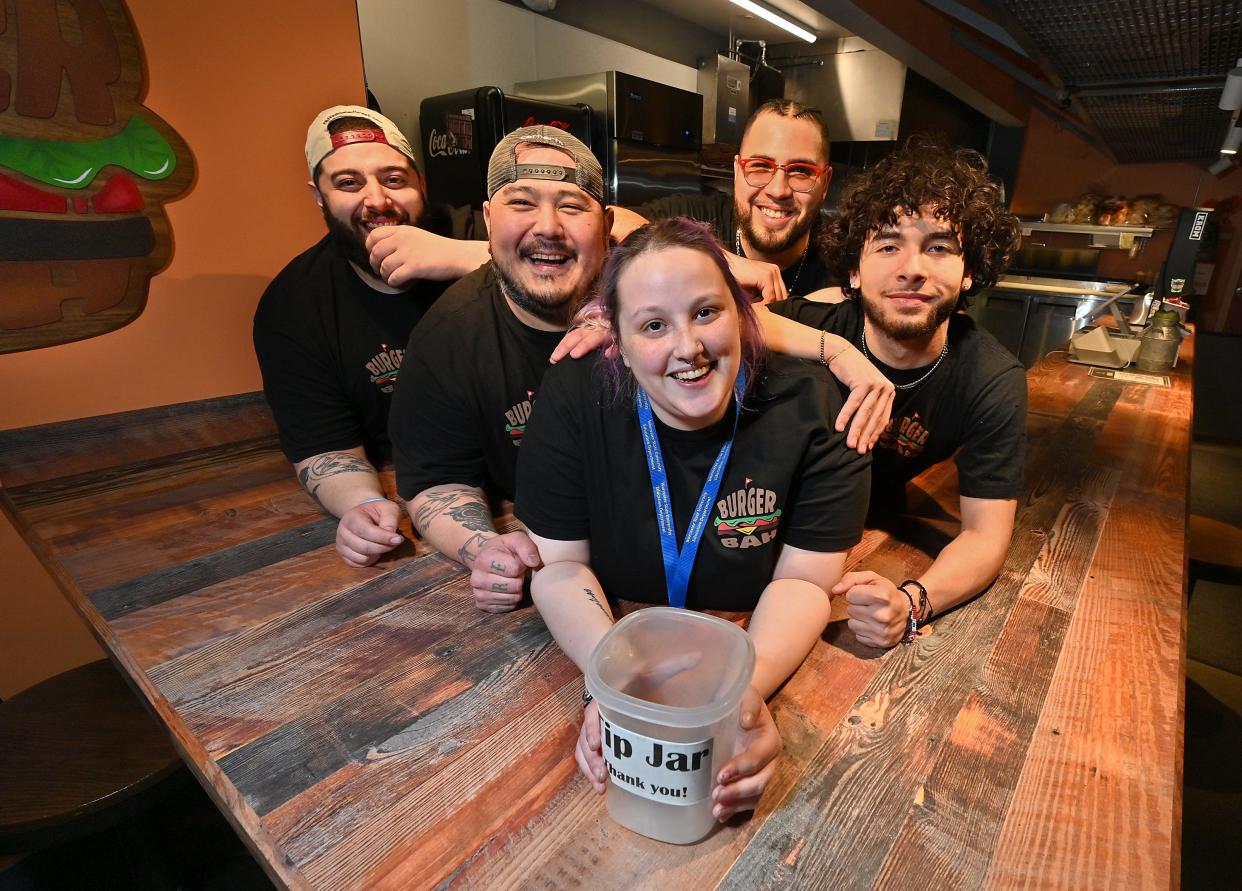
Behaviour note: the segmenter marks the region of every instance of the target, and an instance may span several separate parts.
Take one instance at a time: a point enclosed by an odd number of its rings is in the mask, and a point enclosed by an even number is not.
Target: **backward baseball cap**
[[[539,125],[519,128],[505,136],[496,146],[489,161],[487,183],[487,196],[489,201],[499,189],[520,179],[535,179],[573,182],[601,205],[605,205],[603,175],[601,165],[589,148],[573,135],[556,127]],[[573,168],[547,164],[519,164],[516,157],[518,146],[524,144],[542,145],[558,149],[570,155],[575,163]]]
[[[411,144],[392,121],[383,115],[366,107],[354,105],[342,105],[326,109],[313,120],[308,129],[305,151],[309,171],[313,179],[317,166],[332,152],[345,145],[357,143],[376,142],[388,145],[409,159],[417,170],[417,161]],[[374,125],[373,129],[346,131],[335,134],[330,134],[330,125],[341,118],[355,118],[364,120]]]

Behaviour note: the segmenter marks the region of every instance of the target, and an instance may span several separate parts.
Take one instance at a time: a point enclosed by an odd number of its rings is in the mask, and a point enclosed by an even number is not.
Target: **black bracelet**
[[[906,579],[900,583],[898,587],[904,591],[906,585],[912,585],[916,586],[919,592],[919,599],[916,612],[917,624],[920,627],[930,621],[934,614],[934,610],[930,602],[928,593],[926,588],[921,582],[916,579]]]
[[[582,706],[584,709],[592,702],[594,698],[590,692],[584,688],[582,696]]]
[[[918,625],[915,614],[915,606],[912,595],[902,587],[897,588],[906,596],[909,603],[909,610],[907,624],[907,628],[900,641],[903,644],[907,644],[917,639],[918,631]]]

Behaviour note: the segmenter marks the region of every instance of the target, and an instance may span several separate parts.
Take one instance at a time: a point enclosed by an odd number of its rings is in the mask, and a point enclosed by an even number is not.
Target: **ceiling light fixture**
[[[1236,155],[1242,143],[1242,127],[1234,126],[1230,128],[1220,151],[1222,155]]]
[[[809,43],[816,43],[816,35],[798,23],[786,18],[774,11],[751,0],[729,0],[735,5],[752,13]]]

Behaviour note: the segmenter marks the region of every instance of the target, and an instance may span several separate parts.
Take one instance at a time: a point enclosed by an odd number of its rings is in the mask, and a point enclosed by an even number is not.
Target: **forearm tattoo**
[[[589,600],[593,603],[607,616],[611,617],[611,616],[607,608],[603,605],[592,591],[588,588],[583,588],[584,592]]]
[[[476,533],[459,548],[457,553],[459,561],[466,567],[471,568],[476,560],[480,551],[486,542],[490,540],[495,535],[484,535],[480,533]]]
[[[425,535],[431,523],[438,517],[445,514],[468,530],[481,532],[494,530],[490,514],[485,505],[473,491],[452,490],[430,494],[425,497],[412,518],[413,525],[420,535]]]
[[[354,473],[358,472],[373,473],[374,470],[366,460],[347,452],[331,452],[315,457],[298,471],[299,482],[309,494],[322,504],[317,493],[325,480],[330,477],[345,473]]]

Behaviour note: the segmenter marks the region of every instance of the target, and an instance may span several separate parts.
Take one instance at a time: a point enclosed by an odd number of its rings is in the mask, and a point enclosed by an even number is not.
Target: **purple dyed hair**
[[[675,217],[644,225],[633,232],[619,245],[611,250],[601,274],[598,304],[611,327],[613,341],[619,348],[620,340],[617,321],[619,279],[630,263],[643,254],[674,248],[686,248],[702,252],[710,258],[723,276],[737,309],[740,329],[742,367],[746,368],[748,387],[752,385],[763,364],[766,350],[761,330],[749,295],[737,281],[730,270],[721,245],[709,228],[686,217]],[[617,351],[610,357],[602,355],[599,366],[614,397],[620,395],[629,373]]]

